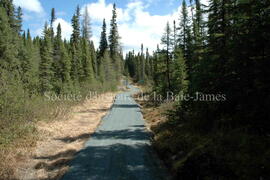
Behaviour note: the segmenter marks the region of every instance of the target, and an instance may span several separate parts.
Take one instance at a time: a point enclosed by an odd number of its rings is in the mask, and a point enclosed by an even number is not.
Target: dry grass
[[[113,102],[114,97],[116,93],[107,93],[90,100],[85,101],[82,105],[78,105],[70,109],[69,112],[58,117],[62,117],[54,121],[49,121],[47,122],[41,121],[36,124],[37,128],[37,133],[32,134],[34,136],[18,142],[14,142],[14,145],[11,145],[12,149],[5,148],[0,152],[0,156],[5,155],[5,162],[0,162],[0,167],[6,167],[5,168],[8,174],[14,174],[15,177],[9,179],[31,180],[58,179],[68,170],[68,163],[73,157],[76,152],[83,148],[85,142],[95,130],[99,124],[102,118],[110,108]],[[0,177],[1,180],[6,178]],[[6,163],[2,166],[1,163]]]
[[[153,128],[166,121],[167,120],[166,113],[169,110],[173,109],[174,105],[174,103],[172,102],[163,103],[156,106],[153,102],[143,101],[137,98],[136,100],[136,96],[138,95],[135,95],[135,99],[138,104],[140,104],[140,105],[142,109],[142,113],[145,120],[147,129],[151,131],[152,129]]]

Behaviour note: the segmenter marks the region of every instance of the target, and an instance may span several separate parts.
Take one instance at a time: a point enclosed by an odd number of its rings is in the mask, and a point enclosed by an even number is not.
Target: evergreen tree
[[[170,68],[171,64],[171,52],[173,44],[172,33],[171,35],[172,31],[169,23],[168,21],[167,23],[164,35],[162,37],[161,41],[164,46],[165,46],[166,58],[165,57],[166,65],[166,69],[167,90],[171,90],[172,89],[171,86],[171,72]]]
[[[53,61],[52,54],[52,49],[50,29],[47,24],[46,22],[44,28],[43,33],[43,37],[44,35],[41,45],[41,49],[40,51],[41,55],[41,59],[39,67],[39,72],[40,88],[40,92],[43,93],[52,90],[53,86],[52,85],[52,79],[53,75],[52,66]]]
[[[5,9],[1,7],[0,8],[0,23],[1,21],[0,28],[0,67],[3,69],[7,70],[8,72],[15,73],[15,74],[19,73],[19,68],[20,70],[19,64],[19,60],[17,59],[18,51],[15,39],[13,38],[16,37],[16,36],[12,30],[12,29],[9,23],[9,17],[8,17]]]
[[[55,8],[52,8],[51,13],[50,26],[53,27],[53,23],[54,23],[56,19],[55,12]]]
[[[103,22],[101,36],[100,40],[99,53],[99,57],[102,57],[104,53],[108,48],[107,36],[106,31],[107,30],[106,23],[105,19],[103,19]]]
[[[110,54],[113,61],[115,74],[115,79],[119,79],[121,70],[121,62],[120,51],[119,53],[120,48],[119,37],[117,24],[116,19],[117,17],[116,6],[114,3],[112,13],[111,26],[109,38],[109,42]]]
[[[118,54],[119,52],[119,37],[117,24],[116,19],[117,17],[116,6],[114,3],[113,8],[112,14],[111,25],[110,23],[111,27],[110,31],[109,40],[110,44],[109,44],[111,56],[112,57]]]
[[[18,7],[16,11],[15,20],[15,27],[14,27],[16,32],[19,34],[22,32],[22,20],[23,22],[22,17],[23,15],[21,7]]]
[[[53,23],[55,22],[56,18],[55,13],[55,9],[53,8],[52,7],[51,12],[50,26],[51,40],[53,44],[54,40],[54,35],[55,35],[53,27]]]
[[[180,29],[179,39],[179,43],[181,48],[183,49],[184,55],[185,58],[189,58],[188,45],[188,44],[190,40],[191,32],[189,24],[189,20],[187,7],[186,2],[187,1],[183,0],[182,3],[181,15],[180,22],[179,31]]]
[[[15,16],[15,9],[13,3],[13,1],[11,0],[1,0],[0,3],[0,7],[4,8],[3,12],[6,12],[6,14],[8,18],[8,23],[12,29],[12,30],[16,31],[17,30]]]
[[[58,93],[69,92],[71,89],[71,82],[70,73],[71,65],[70,58],[64,43],[62,40],[62,34],[61,36],[62,30],[61,32],[61,27],[60,22],[57,27],[57,33],[54,42],[53,58],[53,62],[52,67],[53,65],[54,78],[53,82],[55,83],[54,86],[56,92]]]
[[[101,64],[102,72],[104,69],[104,75],[105,83],[109,85],[110,87],[114,87],[115,85],[115,78],[114,78],[115,76],[114,67],[112,63],[112,58],[111,60],[109,51],[105,51],[103,57],[101,59]],[[102,77],[102,74],[101,75]]]
[[[71,46],[72,58],[71,65],[72,63],[71,70],[71,77],[74,82],[75,80],[75,83],[79,83],[79,79],[82,78],[83,74],[82,75],[83,71],[82,69],[80,55],[81,57],[80,44],[80,9],[78,5],[76,11],[77,12],[73,15],[72,22],[73,32],[71,36]]]
[[[145,62],[144,51],[144,47],[142,43],[141,45],[141,52],[139,57],[140,61],[140,65],[142,66],[139,67],[140,71],[140,77],[139,75],[140,79],[140,80],[143,84],[145,81]]]
[[[174,52],[174,56],[175,58],[173,64],[172,85],[173,83],[173,92],[177,94],[180,93],[182,93],[183,94],[187,92],[188,85],[187,76],[186,65],[185,60],[183,56],[182,51],[180,48],[176,48]]]
[[[98,63],[97,54],[98,54],[95,49],[94,43],[92,40],[90,43],[90,50],[92,62],[92,68],[94,72],[94,77],[97,78],[98,76]]]
[[[71,36],[71,43],[75,45],[76,46],[79,46],[80,36],[80,8],[81,7],[77,6],[76,12],[73,16],[72,18],[72,22],[73,32]],[[75,47],[77,48],[79,47]]]
[[[145,73],[148,79],[149,78],[151,77],[150,62],[150,57],[148,48],[146,48],[146,52],[145,63]]]
[[[94,78],[93,65],[93,61],[92,63],[93,57],[91,55],[92,53],[96,53],[90,50],[89,40],[86,39],[82,39],[82,64],[84,71],[84,76],[83,80],[89,83],[93,83]]]

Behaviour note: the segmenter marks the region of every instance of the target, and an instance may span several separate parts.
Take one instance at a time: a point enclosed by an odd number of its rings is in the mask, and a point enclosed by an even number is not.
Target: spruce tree
[[[15,20],[15,27],[14,27],[16,32],[20,35],[20,34],[22,31],[22,21],[23,21],[22,17],[23,15],[21,7],[18,7],[16,11]]]
[[[108,48],[107,36],[106,31],[107,30],[106,23],[105,19],[103,19],[103,22],[101,35],[100,40],[99,53],[99,57],[102,57],[104,53]]]
[[[51,13],[50,26],[53,27],[53,23],[55,22],[56,18],[55,12],[55,8],[52,8]]]
[[[182,5],[180,23],[179,28],[180,32],[179,37],[179,42],[180,46],[183,50],[184,54],[184,57],[187,58],[188,56],[188,42],[191,31],[190,29],[189,22],[188,12],[186,2],[187,1],[183,0]]]
[[[76,46],[79,46],[80,36],[80,16],[81,16],[80,12],[80,8],[81,7],[77,6],[76,12],[73,16],[72,19],[72,23],[73,31],[71,37],[71,43],[75,45]],[[75,47],[77,48],[79,47]]]
[[[50,28],[49,28],[47,23],[46,22],[44,27],[43,34],[43,41],[42,39],[40,54],[41,52],[41,59],[39,67],[39,72],[40,88],[40,92],[43,93],[52,90],[53,86],[52,85],[52,80],[53,76],[52,65],[53,61],[52,54],[52,50],[51,37]]]
[[[97,78],[98,76],[98,61],[97,54],[98,54],[95,49],[94,43],[92,40],[90,43],[90,49],[92,66],[94,73],[94,77]]]
[[[166,56],[165,60],[166,64],[166,70],[167,90],[171,90],[171,69],[170,71],[171,63],[171,53],[173,44],[172,33],[172,31],[169,23],[168,21],[166,26],[164,35],[162,37],[161,42],[165,47]]]
[[[11,0],[1,0],[0,3],[0,7],[4,8],[3,12],[6,12],[6,14],[8,18],[8,23],[14,32],[15,31],[17,30],[16,24],[15,9],[13,3],[13,1]]]
[[[71,48],[72,56],[71,65],[72,63],[71,70],[71,77],[73,81],[77,84],[79,83],[79,79],[82,78],[83,74],[82,76],[83,71],[81,65],[81,60],[80,41],[80,9],[78,5],[76,11],[72,18],[72,22],[73,32],[71,36]]]
[[[179,93],[183,93],[182,94],[187,92],[188,88],[187,72],[185,60],[182,53],[182,50],[178,47],[179,48],[175,49],[174,54],[175,60],[174,58],[173,67],[172,81],[173,85],[173,92],[177,94]]]
[[[140,65],[142,66],[139,67],[140,71],[140,80],[143,84],[145,81],[145,60],[144,51],[144,47],[142,43],[141,46],[141,52],[139,57],[140,61]]]
[[[1,43],[0,50],[0,67],[10,72],[11,73],[15,73],[15,74],[19,73],[20,70],[19,61],[17,58],[18,56],[18,50],[16,36],[15,32],[13,31],[11,26],[9,22],[9,18],[7,15],[7,10],[2,7],[0,7],[0,23],[1,21],[0,28],[0,45]]]
[[[117,79],[117,81],[120,77],[121,69],[121,59],[119,50],[120,50],[119,36],[118,32],[118,28],[116,19],[117,17],[116,6],[114,3],[112,13],[111,26],[109,38],[109,42],[110,54],[113,61],[115,74],[115,79]]]
[[[53,7],[51,10],[50,26],[51,39],[52,43],[54,42],[54,37],[55,33],[53,27],[53,23],[55,22],[56,18],[55,14],[55,10]]]
[[[111,57],[116,56],[119,52],[119,37],[117,24],[116,19],[117,17],[116,6],[114,3],[112,13],[111,25],[110,23],[111,27],[110,31],[109,40],[110,44],[109,45],[110,49]]]
[[[82,66],[84,71],[84,75],[83,80],[89,83],[93,83],[94,77],[92,57],[91,54],[96,52],[93,52],[89,49],[91,48],[89,44],[89,40],[85,39],[82,39]]]
[[[150,65],[150,57],[148,48],[146,48],[145,63],[145,73],[147,78],[150,78],[151,74]]]

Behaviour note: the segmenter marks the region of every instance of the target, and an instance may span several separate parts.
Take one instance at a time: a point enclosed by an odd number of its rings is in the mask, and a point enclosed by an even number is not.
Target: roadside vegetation
[[[152,126],[154,137],[153,145],[172,173],[175,179],[209,179],[230,180],[235,179],[252,180],[256,179],[265,180],[270,178],[270,136],[269,106],[270,76],[269,72],[270,62],[270,34],[267,30],[270,26],[270,2],[265,0],[258,1],[248,0],[229,1],[225,0],[210,0],[210,6],[203,5],[200,0],[190,1],[191,5],[187,6],[186,1],[183,0],[180,16],[180,23],[168,22],[161,40],[162,47],[158,46],[156,51],[151,56],[147,50],[137,54],[131,52],[127,55],[126,68],[136,82],[152,84],[151,95],[155,92],[164,98],[160,101],[152,96],[152,102],[145,107],[153,107],[153,110],[145,114],[145,118],[155,121],[152,117],[159,117],[159,115],[151,115],[155,110],[165,106],[164,100],[174,103],[174,107],[164,112],[167,118]],[[181,96],[183,98],[167,97],[167,93]],[[185,99],[184,94],[194,98]],[[199,98],[195,97],[199,94]]]
[[[57,24],[57,29],[53,28],[55,24],[56,16],[55,8],[51,12],[51,19],[45,23],[42,37],[31,37],[30,30],[22,30],[22,19],[23,13],[21,8],[14,6],[12,0],[0,0],[0,179],[7,179],[12,178],[14,168],[10,160],[16,156],[15,151],[21,147],[34,147],[38,137],[36,127],[37,121],[50,121],[55,120],[69,112],[71,107],[79,103],[83,102],[84,98],[91,91],[103,92],[116,90],[123,70],[123,60],[119,40],[119,36],[117,28],[117,18],[115,4],[113,8],[108,41],[107,38],[105,19],[103,24],[99,49],[97,51],[91,38],[92,37],[90,18],[86,9],[82,10],[78,6],[72,18],[72,22],[73,32],[70,40],[63,40],[61,33],[61,25]],[[75,96],[80,98],[68,100],[55,100],[55,96]]]

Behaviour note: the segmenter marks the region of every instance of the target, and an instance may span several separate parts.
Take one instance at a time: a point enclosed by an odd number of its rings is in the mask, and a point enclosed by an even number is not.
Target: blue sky
[[[23,29],[30,29],[32,36],[41,35],[45,21],[49,21],[50,17],[50,12],[52,8],[56,9],[57,20],[54,24],[55,28],[59,22],[62,27],[63,37],[69,39],[72,30],[70,21],[77,5],[81,6],[83,14],[86,6],[91,18],[93,35],[92,40],[94,41],[96,46],[98,46],[99,39],[101,28],[101,23],[103,18],[106,18],[107,26],[111,17],[112,5],[115,2],[117,6],[119,31],[121,37],[121,41],[124,51],[135,49],[136,51],[140,49],[140,44],[144,43],[150,50],[154,50],[159,42],[167,21],[172,22],[179,19],[179,10],[182,0],[14,0],[15,6],[22,6],[24,15]]]

